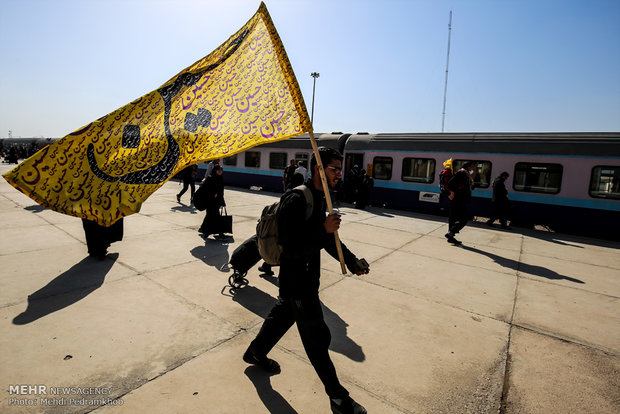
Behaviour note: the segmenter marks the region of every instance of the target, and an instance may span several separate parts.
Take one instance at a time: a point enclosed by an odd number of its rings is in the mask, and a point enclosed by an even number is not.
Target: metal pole
[[[314,78],[313,83],[312,105],[311,112],[311,123],[313,126],[313,122],[314,104],[315,91],[316,79],[321,75],[317,72],[312,72],[311,75]]]
[[[328,184],[327,182],[323,164],[319,155],[318,148],[313,131],[313,122],[314,102],[316,79],[321,75],[317,72],[312,72],[311,75],[314,79],[313,84],[312,107],[311,112],[311,126],[312,128],[309,132],[310,139],[314,154],[316,158],[326,202],[329,214],[333,214],[333,209]],[[335,242],[340,263],[343,275],[347,273],[346,265],[345,264],[340,239],[337,231],[334,232]]]
[[[441,132],[444,133],[444,128],[446,109],[447,88],[448,82],[448,71],[449,61],[450,49],[451,27],[452,15],[452,11],[450,11],[449,20],[449,26],[448,24],[449,30],[448,42],[447,53],[447,59],[445,75],[445,82],[444,91],[443,104],[442,121],[442,125]]]

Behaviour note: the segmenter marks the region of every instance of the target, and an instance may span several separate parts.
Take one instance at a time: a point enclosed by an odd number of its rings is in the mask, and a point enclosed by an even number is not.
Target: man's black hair
[[[475,161],[471,161],[466,163],[461,167],[464,169],[466,169],[470,167],[475,167],[476,162]]]
[[[325,147],[321,146],[323,147],[318,147],[318,152],[321,159],[321,164],[322,162],[324,169],[333,159],[337,160],[342,161],[343,157],[340,152],[332,148]],[[311,161],[311,175],[314,176],[315,167],[317,164],[315,153],[314,152]]]

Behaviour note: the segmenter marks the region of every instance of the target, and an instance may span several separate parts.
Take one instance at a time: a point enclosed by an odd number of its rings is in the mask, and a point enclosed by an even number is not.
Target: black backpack
[[[439,175],[439,185],[441,193],[446,195],[450,193],[450,191],[448,187],[448,183],[452,177],[452,170],[446,168],[446,169],[442,170],[440,174]]]

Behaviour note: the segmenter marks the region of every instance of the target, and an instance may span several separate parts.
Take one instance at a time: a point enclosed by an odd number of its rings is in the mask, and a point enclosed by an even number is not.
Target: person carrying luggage
[[[280,258],[279,283],[279,299],[264,322],[257,336],[250,344],[243,356],[245,362],[256,365],[270,372],[280,372],[280,364],[266,356],[292,325],[296,323],[307,356],[323,384],[330,401],[330,407],[333,413],[364,414],[366,410],[349,396],[349,392],[339,381],[328,351],[331,339],[331,335],[323,316],[319,295],[320,263],[321,251],[324,247],[333,258],[338,257],[334,233],[338,230],[341,220],[339,215],[333,214],[326,217],[322,183],[317,162],[313,155],[311,166],[311,177],[305,184],[311,191],[313,199],[312,215],[306,220],[307,201],[303,191],[289,191],[282,196],[278,216],[278,235],[282,250]],[[333,189],[341,178],[342,172],[342,156],[335,149],[320,147],[319,152],[329,187]],[[353,273],[359,275],[368,273],[368,266],[361,267],[356,257],[342,243],[342,251],[347,268]]]

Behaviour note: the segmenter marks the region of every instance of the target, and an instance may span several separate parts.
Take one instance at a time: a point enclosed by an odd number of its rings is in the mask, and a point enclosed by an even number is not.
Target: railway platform
[[[231,188],[225,190],[228,213],[233,216],[234,236],[226,241],[201,238],[197,232],[204,215],[188,205],[189,193],[177,204],[178,182],[169,181],[145,202],[140,213],[125,218],[125,239],[112,245],[104,261],[88,258],[81,220],[42,208],[1,179],[0,188],[0,413],[329,413],[328,399],[306,356],[295,328],[291,329],[269,355],[281,364],[282,373],[270,376],[240,359],[277,297],[276,277],[261,277],[256,267],[249,271],[247,287],[233,292],[226,283],[232,271],[226,265],[235,247],[253,233],[262,207],[275,201],[279,194]],[[321,295],[325,318],[332,332],[331,355],[341,380],[354,399],[374,413],[620,413],[620,243],[517,228],[507,232],[475,223],[460,232],[461,248],[445,241],[446,219],[373,207],[361,211],[342,205],[341,239],[354,253],[370,262],[371,274],[361,277],[341,274],[339,263],[323,253]],[[10,167],[1,165],[0,174]]]

